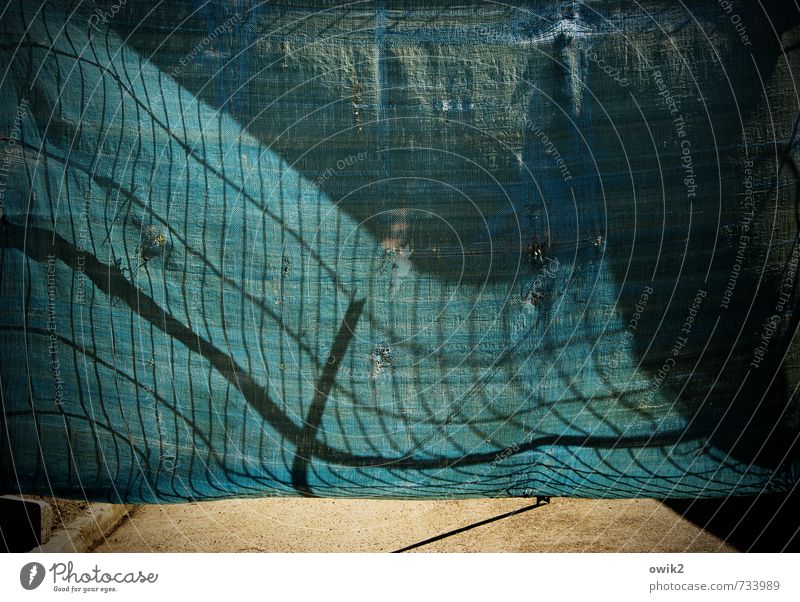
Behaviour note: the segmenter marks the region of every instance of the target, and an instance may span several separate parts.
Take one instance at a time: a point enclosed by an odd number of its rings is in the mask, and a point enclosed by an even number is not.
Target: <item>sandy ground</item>
[[[41,496],[26,494],[23,497],[46,502],[51,506],[53,513],[53,530],[62,529],[77,517],[87,512],[90,503],[83,501],[69,500],[47,496]]]
[[[272,498],[137,507],[129,518],[93,551],[222,552],[381,552],[394,551],[532,505],[532,500],[393,501]],[[422,552],[569,552],[602,551],[647,552],[654,551],[736,551],[728,545],[655,500],[584,500],[553,498],[551,503],[461,531],[415,548]]]

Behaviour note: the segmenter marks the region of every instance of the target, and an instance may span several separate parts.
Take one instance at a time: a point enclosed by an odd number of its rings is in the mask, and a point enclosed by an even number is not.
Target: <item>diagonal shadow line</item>
[[[249,301],[255,304],[264,312],[277,321],[281,321],[279,317],[268,305],[236,281],[223,273],[200,251],[192,247],[186,236],[171,226],[169,222],[152,211],[150,204],[137,196],[135,183],[129,190],[118,182],[86,167],[48,150],[33,146],[26,145],[36,153],[63,163],[86,174],[99,186],[111,193],[116,193],[124,198],[113,219],[107,226],[107,234],[101,245],[108,241],[112,230],[123,208],[133,204],[148,212],[150,217],[156,220],[183,245],[183,249],[189,254],[201,260],[211,273],[239,292]],[[284,324],[283,328],[291,338],[297,341],[303,350],[309,353],[316,366],[320,363],[315,357],[312,349],[304,343],[298,331],[294,331]],[[337,388],[341,387],[344,393],[353,394],[352,390],[338,383]],[[22,146],[26,146],[25,142],[17,142]],[[345,288],[340,287],[342,291],[347,292]]]
[[[291,420],[261,386],[227,354],[183,324],[127,279],[118,267],[101,262],[91,253],[81,250],[55,232],[44,228],[20,226],[10,222],[4,214],[0,220],[0,248],[15,248],[37,262],[46,262],[50,254],[76,271],[82,270],[97,288],[109,296],[121,299],[138,315],[168,335],[206,358],[221,375],[240,391],[245,400],[289,443],[297,447],[301,445],[304,431]],[[477,452],[456,457],[441,456],[422,458],[412,455],[394,458],[377,455],[357,455],[334,448],[321,441],[315,441],[313,448],[314,455],[328,462],[343,466],[426,470],[480,464],[496,460],[498,451]],[[527,440],[510,455],[516,455],[546,446],[567,446],[603,448],[662,446],[706,436],[702,429],[679,429],[671,431],[627,436],[565,435],[544,435]]]
[[[489,518],[454,530],[452,530],[393,551],[392,553],[403,553],[441,540],[490,523],[517,515],[549,504],[549,497],[537,497],[536,503],[531,505],[525,506],[506,513]]]
[[[318,382],[313,400],[302,432],[300,436],[300,442],[297,448],[291,470],[292,484],[299,493],[305,497],[317,497],[309,487],[307,477],[308,467],[313,451],[314,442],[321,423],[327,401],[341,362],[354,335],[357,323],[362,314],[366,299],[351,300],[339,330],[336,336],[329,356]]]
[[[43,228],[18,226],[3,216],[0,222],[0,248],[15,248],[37,262],[46,262],[49,256],[57,258],[75,271],[82,270],[97,288],[110,297],[116,297],[124,301],[138,315],[168,335],[204,357],[235,387],[241,391],[246,400],[288,440],[296,444],[299,440],[300,431],[279,408],[263,388],[238,365],[233,358],[180,322],[140,289],[128,280],[119,268],[102,262],[89,252],[82,251],[55,232]]]
[[[168,139],[174,142],[183,149],[187,157],[193,158],[205,169],[227,185],[258,209],[280,223],[284,223],[277,214],[266,205],[261,205],[259,200],[252,195],[239,183],[225,174],[223,170],[212,165],[185,140],[173,132],[163,120],[158,117],[150,106],[139,98],[133,91],[133,82],[126,86],[121,77],[112,71],[114,64],[102,65],[84,57],[71,54],[46,45],[32,42],[26,45],[36,48],[45,50],[49,54],[64,56],[77,61],[89,64],[99,69],[102,73],[115,81],[125,93],[124,98],[130,98],[140,110],[147,114],[153,122],[166,134]],[[298,242],[311,257],[318,261],[324,270],[336,277],[335,271],[327,265],[298,233],[286,226],[283,226],[287,234]],[[5,47],[0,43],[0,49]],[[342,285],[336,285],[343,289]]]

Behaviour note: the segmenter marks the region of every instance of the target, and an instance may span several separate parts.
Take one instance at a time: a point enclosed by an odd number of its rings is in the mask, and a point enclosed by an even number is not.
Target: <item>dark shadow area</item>
[[[795,112],[775,109],[772,96],[792,68],[783,52],[784,35],[798,25],[799,12],[790,2],[748,6],[740,17],[755,40],[749,46],[739,42],[733,29],[727,29],[717,6],[690,4],[693,21],[664,44],[683,54],[676,60],[658,60],[634,75],[646,92],[637,94],[637,101],[614,102],[615,91],[597,85],[598,106],[609,107],[614,122],[639,113],[638,104],[660,94],[673,95],[681,85],[693,91],[696,98],[684,97],[678,107],[644,106],[635,127],[619,128],[620,138],[606,135],[610,124],[597,121],[593,152],[604,157],[630,156],[631,179],[612,177],[622,161],[609,159],[599,170],[607,197],[636,200],[608,204],[607,261],[621,287],[619,306],[627,323],[640,312],[634,343],[642,368],[661,383],[659,391],[672,396],[686,418],[707,425],[711,444],[747,464],[776,468],[789,456],[796,456],[794,422],[798,406],[792,401],[798,377],[791,358],[796,347],[797,282],[788,287],[787,267],[797,240],[797,228],[793,226],[797,176],[789,149],[793,143]],[[763,142],[754,140],[758,113],[770,106],[775,128]],[[777,322],[780,326],[767,347],[766,356],[757,369],[751,366],[766,326]],[[642,289],[649,285],[655,289],[640,313]],[[778,312],[776,296],[781,289],[790,296]],[[722,39],[731,44],[723,53],[711,43]],[[686,72],[679,78],[672,70],[683,59]],[[663,180],[660,187],[653,186],[652,178],[657,172]],[[678,359],[664,369],[672,353]]]
[[[52,512],[47,505],[15,496],[8,495],[0,497],[0,553],[20,553],[29,552],[35,547],[44,543],[44,538],[49,537],[52,518]]]
[[[743,552],[800,552],[800,516],[797,511],[800,500],[800,491],[796,486],[790,494],[764,494],[757,496],[700,499],[669,499],[662,502],[666,506],[705,530],[715,535]]]

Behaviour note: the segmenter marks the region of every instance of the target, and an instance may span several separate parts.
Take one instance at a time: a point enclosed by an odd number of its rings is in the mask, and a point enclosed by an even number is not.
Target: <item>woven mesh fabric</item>
[[[773,5],[696,2],[532,2],[511,6],[499,3],[206,1],[46,3],[11,0],[0,15],[0,241],[0,489],[130,502],[278,495],[439,498],[493,496],[675,497],[737,495],[789,490],[798,480],[797,330],[798,226],[797,118],[798,13]]]

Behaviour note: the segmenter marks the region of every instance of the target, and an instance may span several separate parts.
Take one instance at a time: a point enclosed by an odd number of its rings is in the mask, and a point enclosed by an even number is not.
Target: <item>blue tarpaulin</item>
[[[622,1],[496,3],[404,2],[111,1],[70,2],[11,0],[0,13],[0,489],[132,502],[280,495],[434,498],[551,495],[594,497],[707,497],[787,491],[798,482],[798,271],[798,60],[800,12],[781,3]]]

